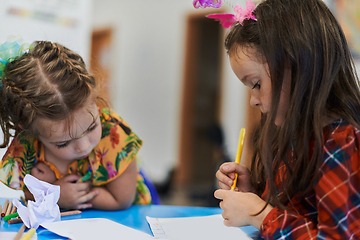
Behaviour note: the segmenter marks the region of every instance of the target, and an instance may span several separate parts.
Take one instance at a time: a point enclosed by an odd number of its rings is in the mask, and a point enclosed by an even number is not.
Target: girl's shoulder
[[[99,112],[101,120],[106,121],[108,121],[114,118],[118,120],[122,120],[122,119],[119,115],[118,113],[117,113],[113,110],[109,108],[101,108],[103,109],[99,109]]]
[[[327,125],[324,129],[324,140],[325,144],[335,144],[341,146],[352,142],[354,144],[359,145],[360,143],[360,132],[358,128],[345,120],[341,118],[340,118]]]
[[[38,144],[39,142],[35,139],[28,139],[19,135],[13,139],[5,154],[0,162],[0,180],[5,184],[11,188],[19,190],[24,188],[24,184],[23,180],[26,174],[30,173],[32,168],[36,163],[38,155]]]

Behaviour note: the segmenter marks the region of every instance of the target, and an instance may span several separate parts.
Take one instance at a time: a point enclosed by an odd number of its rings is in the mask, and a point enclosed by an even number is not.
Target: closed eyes
[[[67,141],[61,144],[56,144],[55,147],[59,149],[66,147],[69,143],[71,141]],[[91,132],[91,131],[95,130],[95,129],[98,125],[97,123],[93,123],[87,130],[87,132]]]

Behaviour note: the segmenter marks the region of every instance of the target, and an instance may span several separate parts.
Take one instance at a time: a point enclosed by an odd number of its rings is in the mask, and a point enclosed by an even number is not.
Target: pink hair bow
[[[246,19],[251,19],[255,21],[257,21],[256,17],[254,16],[253,12],[256,7],[256,5],[251,1],[247,1],[246,3],[246,7],[247,8],[243,9],[238,5],[234,8],[235,13],[236,11],[235,18],[237,22],[238,20],[241,25],[242,25],[242,22]]]
[[[242,26],[244,20],[247,19],[251,19],[255,21],[258,21],[253,13],[253,12],[256,7],[256,5],[251,1],[247,1],[246,3],[246,7],[247,8],[243,9],[238,5],[234,8],[235,14],[236,15],[227,13],[223,14],[211,14],[206,16],[206,17],[220,21],[220,22],[224,28],[229,28],[233,23],[238,21]]]

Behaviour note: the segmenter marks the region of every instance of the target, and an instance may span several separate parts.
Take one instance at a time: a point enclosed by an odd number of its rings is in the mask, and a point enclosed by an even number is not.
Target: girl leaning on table
[[[23,179],[26,174],[31,174],[41,180],[60,186],[60,198],[58,203],[60,208],[73,209],[80,209],[91,208],[106,210],[115,210],[128,208],[132,204],[151,204],[151,195],[138,170],[136,163],[136,154],[143,143],[121,117],[109,108],[99,109],[98,104],[102,99],[98,96],[98,86],[93,76],[87,71],[84,61],[78,54],[59,44],[46,41],[37,41],[25,52],[16,41],[11,43],[6,41],[0,48],[0,57],[6,63],[1,76],[0,99],[0,124],[4,134],[4,140],[1,147],[8,147],[11,133],[16,133],[0,164],[0,180],[12,189],[23,189],[27,200],[33,197],[24,184]],[[8,59],[8,53],[21,51],[18,57]]]
[[[260,229],[261,236],[267,239],[360,239],[360,97],[359,84],[354,65],[344,34],[339,24],[327,6],[320,0],[265,0],[255,7],[250,1],[246,11],[238,11],[237,20],[232,26],[225,42],[232,69],[241,82],[251,90],[250,105],[261,108],[262,118],[255,141],[256,150],[252,162],[251,171],[244,166],[234,163],[224,163],[216,173],[221,189],[215,191],[215,197],[222,200],[220,206],[223,210],[224,223],[228,226],[252,225]],[[236,173],[239,174],[235,191],[229,191]]]

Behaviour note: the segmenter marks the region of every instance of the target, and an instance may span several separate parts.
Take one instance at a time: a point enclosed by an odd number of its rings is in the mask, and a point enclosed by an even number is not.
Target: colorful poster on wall
[[[92,29],[91,15],[92,13],[92,0],[0,0],[0,22],[2,23],[0,39],[0,44],[6,41],[8,36],[19,36],[25,43],[31,43],[36,40],[47,40],[60,43],[79,53],[87,61],[89,60]]]
[[[355,59],[360,59],[360,0],[334,0],[334,5],[333,5],[337,19],[338,19],[343,29],[350,47],[352,54]]]

